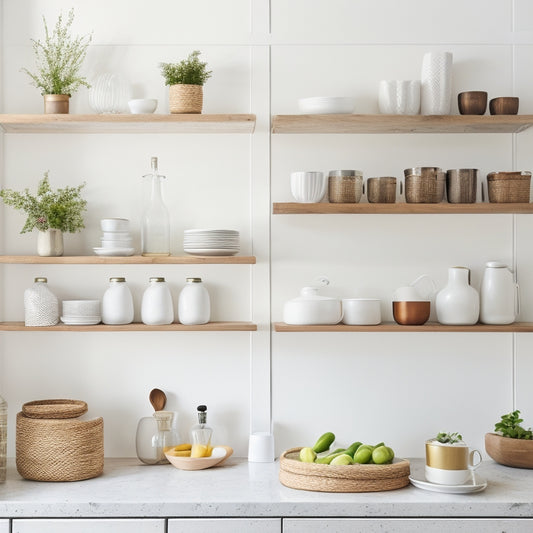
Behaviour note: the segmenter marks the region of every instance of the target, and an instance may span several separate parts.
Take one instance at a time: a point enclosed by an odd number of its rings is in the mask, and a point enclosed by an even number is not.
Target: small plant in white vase
[[[27,188],[21,192],[5,189],[0,190],[0,197],[6,205],[25,212],[27,216],[26,221],[20,233],[30,232],[34,229],[38,229],[38,254],[42,256],[61,256],[63,252],[63,233],[73,233],[81,231],[84,227],[83,213],[86,209],[87,201],[82,198],[81,191],[85,183],[75,187],[66,187],[53,191],[50,185],[47,171],[38,185],[37,192],[34,196]]]

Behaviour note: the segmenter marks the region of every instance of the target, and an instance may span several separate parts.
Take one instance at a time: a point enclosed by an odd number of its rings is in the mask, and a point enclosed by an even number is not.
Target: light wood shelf
[[[341,324],[333,325],[319,325],[303,326],[291,325],[280,322],[275,322],[274,326],[275,332],[372,332],[376,333],[391,332],[397,333],[422,332],[432,332],[441,333],[452,332],[475,333],[533,333],[533,323],[525,322],[518,322],[507,325],[496,325],[478,324],[470,326],[452,326],[442,325],[438,323],[429,323],[419,326],[406,326],[393,323],[383,323],[379,325],[371,326],[353,326]]]
[[[0,257],[0,263],[9,264],[141,264],[145,265],[156,264],[160,265],[167,264],[171,265],[206,264],[255,264],[257,259],[253,256],[170,256],[166,257],[162,256],[158,257],[132,256],[117,256],[107,257],[94,255],[88,256],[73,256],[47,257],[28,255],[4,255]]]
[[[429,116],[419,115],[391,115],[327,114],[317,114],[315,115],[275,115],[272,120],[272,132],[276,134],[315,133],[355,133],[359,134],[416,133],[518,133],[533,126],[533,115],[433,115]]]
[[[160,133],[241,133],[250,134],[254,132],[256,116],[252,114],[84,114],[0,114],[0,127],[7,133]]]
[[[0,322],[0,331],[21,331],[28,332],[32,331],[49,332],[122,332],[145,331],[156,331],[160,332],[167,331],[189,331],[208,332],[212,331],[227,332],[234,332],[257,331],[257,325],[250,322],[241,322],[233,321],[225,322],[222,321],[218,322],[210,322],[206,324],[189,326],[178,323],[174,323],[169,325],[151,326],[140,323],[135,323],[124,325],[109,325],[101,324],[85,326],[79,325],[66,325],[61,323],[55,326],[45,327],[26,327],[23,322]]]
[[[533,214],[533,203],[484,203],[462,204],[441,203],[433,204],[397,203],[392,204],[364,203],[309,203],[288,202],[286,203],[273,203],[273,214],[393,214]]]

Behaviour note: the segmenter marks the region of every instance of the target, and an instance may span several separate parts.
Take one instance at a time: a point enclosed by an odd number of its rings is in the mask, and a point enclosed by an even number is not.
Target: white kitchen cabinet
[[[281,526],[281,518],[251,518],[253,519],[225,518],[199,519],[192,518],[190,519],[169,519],[167,533],[230,533],[241,532],[264,533],[279,533],[282,531]]]
[[[89,532],[94,533],[165,533],[165,519],[14,519],[12,526],[12,533],[85,533]],[[0,532],[3,533],[3,531],[0,526]]]
[[[7,519],[3,520],[0,520],[0,533],[9,533],[10,531],[9,524],[9,520]]]
[[[445,533],[449,532],[460,533],[528,533],[533,531],[533,519],[526,518],[522,519],[462,518],[447,519],[443,518],[335,518],[328,519],[324,518],[295,519],[283,519],[283,533],[352,533],[356,532],[361,533]]]

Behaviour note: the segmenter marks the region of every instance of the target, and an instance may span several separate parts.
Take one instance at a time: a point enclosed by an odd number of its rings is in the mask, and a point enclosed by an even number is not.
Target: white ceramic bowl
[[[347,298],[342,300],[343,318],[342,323],[349,325],[376,325],[381,323],[381,307],[379,299],[363,298]]]
[[[117,240],[131,240],[131,233],[127,231],[121,232],[123,231],[117,232],[119,231],[115,232],[103,232],[102,239],[103,240],[110,240],[108,241]]]
[[[156,110],[158,101],[155,99],[134,99],[128,101],[128,106],[132,114],[143,114],[152,113]]]
[[[119,240],[106,240],[102,239],[101,242],[101,247],[105,249],[126,248],[128,248],[132,246],[132,239],[130,238],[131,239]]]
[[[63,311],[62,315],[65,317],[94,317],[100,315],[100,300],[93,300],[86,299],[82,300],[63,300],[62,305]]]
[[[302,203],[316,203],[321,201],[326,192],[328,182],[323,172],[315,171],[300,171],[296,172],[292,172],[290,178],[291,193],[296,201]]]
[[[298,107],[301,112],[307,114],[350,114],[354,112],[355,105],[354,98],[350,97],[310,97],[308,98],[302,98],[298,100]]]
[[[103,232],[125,232],[129,231],[129,220],[122,218],[107,218],[101,220],[100,224]]]

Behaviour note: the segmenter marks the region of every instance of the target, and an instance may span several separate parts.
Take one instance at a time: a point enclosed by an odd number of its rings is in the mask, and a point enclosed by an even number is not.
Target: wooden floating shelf
[[[446,203],[430,204],[400,203],[381,204],[375,203],[307,203],[290,202],[286,203],[273,203],[273,214],[402,214],[529,214],[533,213],[533,203],[489,203],[455,204]]]
[[[257,259],[253,256],[170,256],[166,257],[162,256],[158,257],[132,256],[113,256],[109,257],[99,256],[73,256],[47,257],[28,255],[5,255],[0,257],[0,263],[9,264],[141,264],[146,265],[155,264],[162,265],[167,264],[171,265],[206,264],[255,264]]]
[[[291,325],[284,323],[278,322],[273,325],[276,332],[373,332],[377,333],[390,332],[398,333],[421,332],[438,332],[442,333],[451,332],[478,333],[533,333],[533,323],[525,322],[518,322],[507,325],[496,325],[478,324],[470,326],[454,326],[442,325],[438,323],[428,323],[418,326],[406,326],[393,323],[384,323],[373,326],[353,326],[341,324],[333,325],[315,325],[305,326]]]
[[[272,132],[276,134],[313,133],[338,133],[342,134],[351,133],[363,134],[412,133],[518,133],[533,126],[533,115],[428,115],[390,115],[326,114],[314,115],[274,115],[272,122]]]
[[[83,114],[0,114],[0,125],[4,132],[9,133],[154,133],[245,133],[250,134],[254,132],[256,116],[251,114]]]
[[[178,323],[174,323],[169,325],[151,326],[140,323],[135,323],[124,325],[109,325],[101,324],[85,326],[81,325],[66,325],[61,323],[55,326],[45,327],[26,327],[23,322],[0,322],[0,331],[18,331],[63,332],[67,331],[74,332],[121,332],[144,331],[155,331],[159,332],[168,331],[190,331],[207,332],[211,331],[228,332],[257,331],[257,325],[250,322],[210,322],[206,324],[189,326]]]

